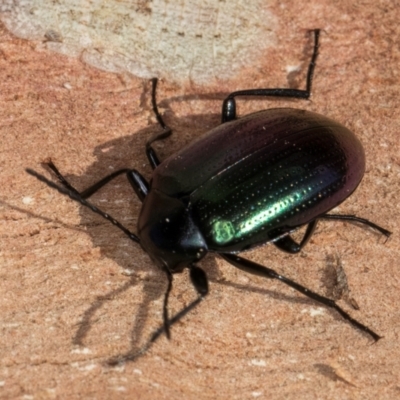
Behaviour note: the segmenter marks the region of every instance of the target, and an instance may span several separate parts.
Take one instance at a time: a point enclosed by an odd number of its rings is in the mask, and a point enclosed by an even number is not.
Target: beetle
[[[221,124],[193,143],[161,162],[153,146],[154,142],[169,137],[173,131],[165,123],[157,107],[156,94],[157,78],[152,79],[151,95],[153,111],[162,130],[146,143],[146,154],[153,171],[150,183],[135,169],[121,169],[109,175],[85,190],[79,191],[68,182],[51,161],[46,163],[61,183],[62,187],[29,168],[27,172],[61,193],[89,208],[111,222],[142,247],[166,275],[168,283],[163,306],[163,323],[139,352],[127,355],[124,359],[131,360],[142,354],[163,333],[170,338],[170,327],[200,303],[209,292],[207,274],[196,264],[209,252],[216,253],[233,266],[249,273],[281,281],[315,301],[335,310],[350,324],[371,336],[376,341],[381,338],[378,334],[352,317],[332,300],[320,295],[264,266],[239,256],[240,252],[271,242],[280,249],[292,254],[300,252],[312,235],[319,220],[339,220],[356,222],[377,230],[389,238],[390,232],[368,220],[352,215],[327,214],[341,203],[358,187],[365,170],[365,155],[361,143],[353,133],[342,125],[326,117],[309,111],[290,108],[277,108],[264,110],[237,118],[235,98],[242,96],[267,96],[306,99],[310,97],[314,70],[318,54],[320,29],[312,30],[314,37],[313,53],[310,61],[304,90],[284,88],[268,89],[254,89],[232,92],[223,102]],[[124,173],[142,204],[136,235],[86,199],[117,176]],[[168,314],[168,300],[172,287],[173,275],[187,268],[198,297],[171,318]],[[298,244],[292,237],[292,232],[306,225],[304,236]]]

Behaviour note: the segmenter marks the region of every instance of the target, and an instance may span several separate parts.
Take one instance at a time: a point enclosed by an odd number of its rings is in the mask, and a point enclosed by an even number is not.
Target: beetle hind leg
[[[274,88],[254,89],[242,90],[231,93],[224,101],[222,107],[222,115],[221,117],[222,123],[236,119],[236,104],[235,97],[240,96],[260,96],[281,97],[294,98],[307,99],[310,97],[315,66],[318,55],[320,29],[316,29],[312,31],[314,34],[314,44],[313,53],[308,68],[306,84],[306,89]]]
[[[232,265],[239,269],[252,274],[272,279],[277,279],[313,300],[327,307],[334,309],[347,321],[354,327],[364,332],[372,337],[377,342],[381,337],[365,325],[354,319],[349,314],[336,304],[334,300],[328,298],[320,295],[305,287],[279,274],[275,271],[259,264],[232,254],[220,254],[222,258],[223,258]]]

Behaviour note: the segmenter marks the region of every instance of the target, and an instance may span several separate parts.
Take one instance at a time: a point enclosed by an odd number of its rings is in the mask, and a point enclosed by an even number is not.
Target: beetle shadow
[[[154,265],[149,257],[137,254],[145,254],[138,244],[134,243],[120,231],[112,227],[109,222],[94,214],[84,206],[80,206],[80,226],[85,227],[85,231],[91,238],[94,247],[99,247],[101,256],[112,260],[120,266],[123,274],[130,276],[121,286],[101,296],[97,296],[91,305],[82,315],[72,342],[76,346],[84,346],[84,342],[96,320],[96,315],[101,307],[107,302],[121,295],[132,288],[139,286],[143,292],[143,297],[141,303],[138,307],[140,311],[133,319],[133,327],[131,333],[131,345],[133,349],[141,341],[152,304],[164,296],[167,285],[165,274]],[[78,191],[82,191],[113,171],[125,168],[135,168],[149,180],[152,172],[145,154],[145,145],[148,139],[161,130],[158,124],[154,124],[131,135],[109,141],[98,146],[94,150],[95,162],[91,164],[81,176],[70,175],[65,171],[60,171],[65,177]],[[135,233],[137,221],[141,207],[141,203],[134,192],[125,175],[121,175],[103,187],[88,200],[119,221],[128,229]],[[212,126],[218,126],[220,116],[211,114],[177,118],[173,115],[169,115],[165,122],[173,128],[174,135],[163,142],[153,144],[161,161],[198,137]],[[207,273],[211,281],[218,278],[218,269],[215,263],[207,268]],[[192,127],[189,133],[181,135],[177,132],[185,132],[189,120]],[[151,274],[151,278],[142,279],[137,276],[145,272]]]

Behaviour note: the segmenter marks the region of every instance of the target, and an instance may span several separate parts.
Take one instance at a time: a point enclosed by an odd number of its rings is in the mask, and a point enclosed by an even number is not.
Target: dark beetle
[[[146,154],[154,170],[150,184],[135,170],[126,169],[117,171],[80,193],[66,181],[51,161],[47,163],[65,187],[60,187],[32,170],[27,171],[60,192],[69,196],[115,224],[142,247],[166,274],[169,283],[164,302],[164,325],[155,332],[146,346],[138,353],[125,355],[124,359],[132,359],[141,354],[165,331],[169,338],[169,327],[196,306],[208,292],[208,281],[205,272],[196,265],[208,252],[215,252],[236,267],[250,273],[280,280],[309,297],[336,310],[350,323],[378,340],[380,336],[351,317],[332,300],[321,296],[265,267],[238,256],[239,252],[270,242],[282,250],[292,253],[299,252],[311,236],[319,219],[351,220],[374,228],[389,237],[390,232],[367,220],[350,215],[326,214],[342,202],[356,189],[364,174],[365,160],[362,145],[352,132],[340,124],[323,116],[308,111],[286,108],[265,110],[236,119],[235,96],[277,96],[309,99],[315,62],[318,54],[319,30],[314,30],[315,41],[313,54],[308,70],[306,90],[284,89],[255,89],[231,93],[222,105],[222,124],[195,142],[160,163],[152,145],[154,141],[164,139],[171,134],[158,111],[155,98],[157,80],[153,79],[152,101],[155,114],[163,130],[146,144]],[[105,184],[124,172],[143,204],[138,222],[138,235],[133,234],[118,222],[85,200]],[[180,272],[189,267],[191,280],[199,297],[170,319],[167,308],[168,297],[172,287],[172,274]],[[291,236],[292,231],[307,224],[303,239],[298,244]]]

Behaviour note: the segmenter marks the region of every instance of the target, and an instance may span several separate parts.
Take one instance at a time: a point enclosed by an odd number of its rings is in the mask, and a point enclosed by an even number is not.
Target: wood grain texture
[[[268,245],[246,255],[323,294],[330,292],[325,277],[328,255],[338,254],[346,272],[349,287],[361,310],[348,311],[385,337],[376,344],[344,323],[342,319],[282,285],[240,273],[219,259],[208,256],[202,265],[211,278],[209,298],[173,329],[171,342],[162,337],[142,359],[117,368],[104,367],[105,360],[141,345],[161,321],[162,299],[167,282],[145,253],[109,225],[24,173],[26,166],[41,171],[40,163],[50,157],[78,188],[83,188],[114,169],[131,166],[140,170],[148,178],[151,173],[144,155],[144,143],[157,128],[150,106],[150,83],[133,77],[98,71],[78,61],[36,48],[35,43],[15,38],[2,27],[0,33],[0,293],[1,339],[0,350],[0,397],[131,399],[333,399],[392,399],[398,397],[400,386],[399,332],[399,237],[400,207],[398,202],[400,163],[399,140],[400,118],[398,114],[400,11],[391,1],[312,1],[305,4],[277,1],[271,6],[279,21],[276,47],[269,51],[262,68],[248,70],[232,82],[211,85],[207,90],[191,85],[177,86],[165,80],[160,84],[159,99],[166,121],[176,134],[158,148],[163,158],[219,123],[220,106],[225,93],[241,88],[303,85],[308,56],[306,30],[318,27],[324,29],[311,101],[241,100],[239,114],[270,107],[298,107],[321,113],[344,124],[360,138],[366,151],[367,171],[359,189],[337,210],[371,219],[394,232],[388,241],[375,233],[350,224],[328,222],[320,223],[317,232],[300,256],[289,256]],[[123,178],[92,199],[133,230],[140,206]],[[187,275],[177,276],[171,303],[172,313],[195,297]],[[288,73],[294,65],[302,65],[301,73]]]

